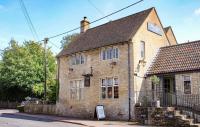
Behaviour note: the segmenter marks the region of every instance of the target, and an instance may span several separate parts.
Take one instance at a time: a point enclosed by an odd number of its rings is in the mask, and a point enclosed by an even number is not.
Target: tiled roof
[[[119,43],[129,41],[130,38],[131,40],[131,37],[135,35],[135,34],[146,18],[153,8],[152,8],[145,10],[126,17],[113,21],[107,23],[93,28],[89,29],[84,33],[78,37],[75,41],[69,44],[67,48],[62,50],[58,55],[58,57],[75,53],[92,49],[99,48],[105,46]]]
[[[196,70],[200,70],[200,40],[198,41],[190,42],[176,45],[172,46],[164,47],[160,48],[160,50],[154,60],[154,61],[149,69],[148,68],[147,75],[157,74],[161,74],[177,72],[192,71]]]

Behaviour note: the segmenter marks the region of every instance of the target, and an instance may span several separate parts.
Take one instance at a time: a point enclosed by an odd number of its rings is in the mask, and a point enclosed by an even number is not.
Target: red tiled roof
[[[176,45],[172,46],[162,47],[158,53],[154,61],[149,69],[148,68],[147,75],[157,74],[161,74],[177,72],[191,71],[196,70],[200,70],[200,40],[198,41],[197,41],[186,43]]]
[[[131,40],[131,37],[135,35],[135,34],[146,18],[153,8],[152,8],[145,10],[126,17],[113,21],[107,23],[93,28],[89,29],[84,33],[78,37],[75,41],[69,44],[67,48],[62,50],[58,55],[58,57],[75,53],[92,49],[99,48],[105,46],[119,43],[129,41],[130,38]]]

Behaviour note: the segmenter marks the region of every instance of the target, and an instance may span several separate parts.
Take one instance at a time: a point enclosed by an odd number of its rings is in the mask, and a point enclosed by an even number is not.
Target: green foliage
[[[0,99],[5,100],[23,100],[26,96],[37,97],[42,97],[43,93],[43,85],[42,85],[44,81],[44,50],[42,46],[42,44],[31,41],[27,41],[22,44],[24,45],[19,45],[16,41],[12,40],[10,42],[10,46],[4,51],[2,56],[2,60],[0,63]],[[47,83],[48,81],[47,87],[48,89],[48,86],[56,85],[54,79],[55,81],[56,67],[55,58],[49,48],[47,51]],[[51,89],[47,94],[52,93]],[[48,99],[51,100],[51,98]]]
[[[155,75],[154,75],[150,77],[150,81],[151,80],[153,84],[158,85],[159,85],[160,80],[159,77],[158,77]]]
[[[63,49],[67,47],[69,43],[73,42],[74,41],[78,38],[79,34],[78,33],[74,33],[70,35],[68,35],[62,38],[61,43],[61,48]]]

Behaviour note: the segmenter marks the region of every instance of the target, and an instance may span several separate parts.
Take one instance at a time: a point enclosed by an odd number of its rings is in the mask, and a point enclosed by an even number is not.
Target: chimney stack
[[[89,28],[89,24],[91,23],[87,20],[87,17],[83,17],[85,18],[80,22],[81,27],[80,32],[82,33],[86,32]]]

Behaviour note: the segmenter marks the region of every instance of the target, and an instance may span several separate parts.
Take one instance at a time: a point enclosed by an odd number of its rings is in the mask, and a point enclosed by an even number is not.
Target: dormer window
[[[109,47],[107,48],[103,48],[101,51],[101,59],[104,60],[115,59],[119,58],[119,49],[116,47]]]
[[[84,55],[82,54],[76,54],[72,56],[71,59],[71,64],[74,65],[84,64],[85,63],[85,59],[86,59]]]

